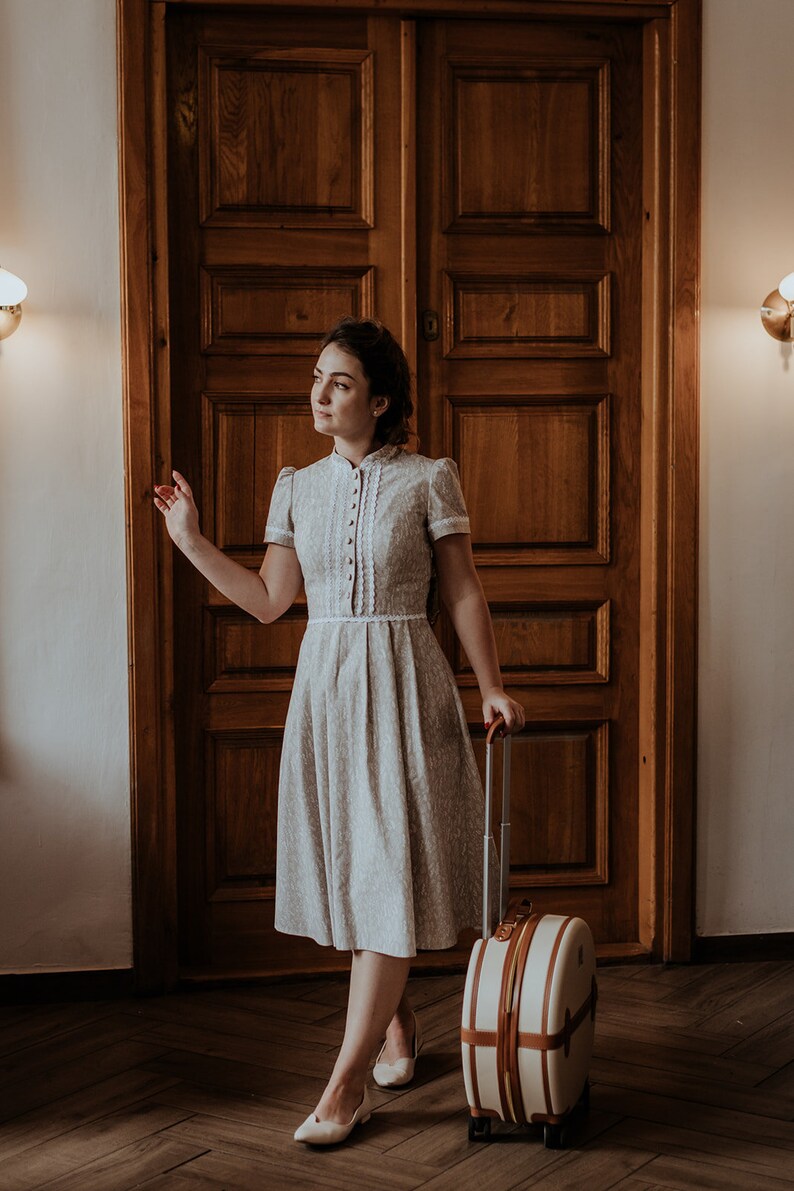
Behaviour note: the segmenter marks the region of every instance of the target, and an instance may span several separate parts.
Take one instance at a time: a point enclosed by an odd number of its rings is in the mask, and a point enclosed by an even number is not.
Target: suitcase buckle
[[[494,934],[495,939],[502,942],[509,939],[513,931],[532,911],[532,903],[527,899],[520,899],[516,898],[509,903],[505,917],[499,924]]]

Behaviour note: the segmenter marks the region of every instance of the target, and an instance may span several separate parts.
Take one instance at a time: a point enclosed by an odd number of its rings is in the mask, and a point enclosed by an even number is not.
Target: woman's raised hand
[[[176,481],[175,486],[165,485],[155,485],[154,504],[163,513],[169,535],[177,546],[200,533],[199,527],[198,510],[194,501],[191,488],[183,476],[175,470],[171,473]]]
[[[522,705],[508,696],[502,688],[493,688],[486,696],[483,702],[483,710],[484,724],[487,729],[500,712],[504,717],[505,722],[498,734],[502,736],[520,731],[525,726],[525,711]]]

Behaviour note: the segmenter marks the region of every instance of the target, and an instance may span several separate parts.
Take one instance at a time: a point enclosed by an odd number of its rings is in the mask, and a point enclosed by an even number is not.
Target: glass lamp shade
[[[789,302],[794,301],[794,271],[785,276],[780,282],[778,286],[778,291],[783,298]]]
[[[13,307],[22,302],[27,296],[27,287],[21,279],[0,266],[0,307]]]

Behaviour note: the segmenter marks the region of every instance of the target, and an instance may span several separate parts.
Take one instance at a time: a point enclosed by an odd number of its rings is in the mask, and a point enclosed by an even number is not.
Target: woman
[[[342,1140],[371,1114],[365,1079],[374,1048],[386,1034],[372,1075],[381,1087],[401,1086],[412,1078],[422,1034],[405,994],[410,963],[417,950],[452,947],[461,929],[481,922],[483,792],[463,709],[451,669],[429,625],[427,607],[433,561],[439,592],[479,683],[485,726],[500,712],[510,733],[524,727],[524,710],[502,688],[490,615],[473,562],[469,522],[455,463],[404,450],[411,412],[410,373],[403,351],[388,330],[375,320],[346,317],[325,337],[315,370],[311,399],[315,431],[334,439],[333,451],[307,468],[282,467],[273,490],[264,541],[270,543],[258,575],[232,561],[201,535],[190,486],[176,470],[176,486],[157,485],[155,502],[176,545],[218,590],[264,623],[272,623],[290,607],[305,583],[309,618],[301,645],[286,722],[280,767],[275,928],[353,952],[345,1036],[331,1078],[313,1114],[296,1130],[295,1139],[322,1145]]]

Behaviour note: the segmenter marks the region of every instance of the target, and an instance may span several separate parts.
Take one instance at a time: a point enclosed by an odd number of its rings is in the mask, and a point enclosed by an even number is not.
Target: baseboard
[[[134,974],[132,968],[101,970],[10,974],[0,974],[0,1004],[10,1004],[111,1000],[135,995]],[[773,960],[791,960],[794,956],[794,932],[777,932],[765,934],[718,936],[697,936],[693,943],[692,963],[743,962]],[[226,975],[223,981],[204,972],[183,974],[181,985],[257,983],[272,983],[274,976],[264,977],[254,972],[235,972]],[[605,946],[599,949],[598,963],[648,962],[650,957],[640,947],[628,946],[623,949]],[[412,976],[466,972],[466,955],[450,957],[459,962],[445,962],[443,972],[435,964],[418,962],[412,969]],[[348,963],[337,971],[316,973],[317,979],[346,974],[350,967]],[[304,973],[282,973],[277,979],[311,979]]]
[[[696,936],[693,945],[693,962],[698,963],[763,961],[768,960],[791,960],[794,956],[794,932],[775,932],[764,934],[713,936]]]
[[[134,995],[133,969],[126,969],[0,974],[0,1005],[70,1001],[89,1001],[114,999]]]

